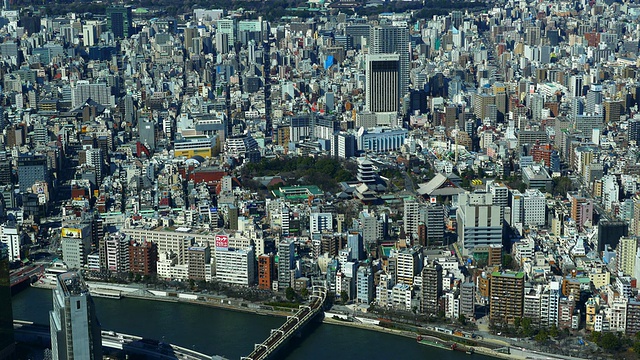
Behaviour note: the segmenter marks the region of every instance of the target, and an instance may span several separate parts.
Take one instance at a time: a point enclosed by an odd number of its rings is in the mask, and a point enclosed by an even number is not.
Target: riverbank
[[[325,317],[322,323],[350,327],[394,335],[414,339],[416,339],[417,334],[413,332],[387,328],[371,324],[352,322]],[[500,359],[516,359],[523,360],[527,358],[524,356],[503,354],[487,348],[479,346],[474,346],[473,348],[475,353]],[[424,345],[431,346],[438,348],[443,348],[440,346],[432,345],[424,342]],[[444,342],[445,340],[440,339]]]
[[[174,291],[165,291],[150,289],[137,285],[115,284],[92,282],[88,285],[98,291],[119,291],[121,298],[128,298],[144,300],[152,300],[158,302],[191,304],[235,312],[266,316],[287,317],[299,309],[297,308],[281,308],[277,309],[271,306],[258,303],[253,303],[238,299],[206,294],[182,293]],[[475,353],[501,359],[548,359],[552,358],[559,359],[568,358],[550,354],[545,354],[512,347],[510,356],[481,346],[473,346]],[[332,324],[385,333],[410,338],[415,341],[417,336],[415,332],[386,328],[374,324],[375,320],[371,323],[343,321],[325,317],[324,322]],[[33,287],[50,288],[33,284]],[[444,342],[451,342],[446,339],[440,339]],[[438,338],[437,334],[429,334]],[[115,296],[110,299],[117,300]],[[506,341],[500,344],[508,344]],[[423,344],[424,347],[430,344]]]
[[[122,284],[116,284],[92,282],[87,282],[91,293],[109,291],[119,291],[119,297],[107,297],[116,300],[120,298],[127,298],[165,302],[174,303],[184,303],[204,306],[239,312],[268,316],[286,317],[296,312],[299,308],[292,308],[288,311],[272,308],[265,308],[266,305],[248,302],[238,299],[211,295],[161,291]],[[31,287],[46,289],[53,289],[45,284],[34,283]],[[96,295],[100,298],[105,296]]]

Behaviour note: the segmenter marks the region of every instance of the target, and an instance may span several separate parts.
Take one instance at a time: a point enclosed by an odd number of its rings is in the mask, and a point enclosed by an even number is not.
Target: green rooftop
[[[315,197],[324,195],[318,186],[312,185],[306,185],[304,186],[293,186],[283,187],[276,189],[272,191],[273,195],[279,198],[285,198],[291,200],[304,200],[311,196]]]
[[[524,272],[516,272],[510,271],[502,272],[496,271],[492,273],[492,277],[510,277],[519,279],[524,278]]]

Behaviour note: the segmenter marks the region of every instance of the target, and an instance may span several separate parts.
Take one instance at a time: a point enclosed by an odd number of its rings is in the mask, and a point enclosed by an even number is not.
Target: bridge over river
[[[277,351],[283,345],[295,334],[299,332],[302,328],[318,315],[322,316],[324,312],[323,309],[327,294],[326,288],[321,286],[313,286],[310,304],[300,306],[299,310],[292,316],[288,316],[286,321],[279,329],[272,329],[268,338],[260,344],[255,344],[254,349],[248,356],[240,358],[242,360],[261,360],[271,358]]]

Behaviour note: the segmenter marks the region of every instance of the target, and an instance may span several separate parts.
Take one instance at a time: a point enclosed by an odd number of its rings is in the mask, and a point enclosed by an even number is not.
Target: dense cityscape
[[[195,350],[172,345],[170,339],[143,339],[101,328],[93,297],[172,301],[287,317],[246,359],[283,358],[287,353],[281,347],[312,320],[406,335],[425,345],[505,358],[640,358],[640,299],[636,285],[640,275],[640,160],[639,3],[597,1],[514,1],[437,3],[408,1],[342,1],[274,2],[274,9],[264,9],[264,2],[230,3],[229,8],[158,6],[143,1],[114,4],[91,2],[83,13],[76,2],[55,8],[5,0],[0,15],[0,129],[0,359],[38,358],[28,349],[42,347],[45,359],[123,358],[138,348],[137,356],[202,359]],[[11,297],[26,287],[51,289],[52,300],[48,324],[32,324],[12,316]]]

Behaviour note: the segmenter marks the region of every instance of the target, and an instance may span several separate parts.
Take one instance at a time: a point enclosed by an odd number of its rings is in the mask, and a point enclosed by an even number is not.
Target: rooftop
[[[67,272],[58,275],[58,281],[63,291],[65,296],[71,296],[76,295],[87,294],[89,290],[86,284],[78,272],[73,271]]]

